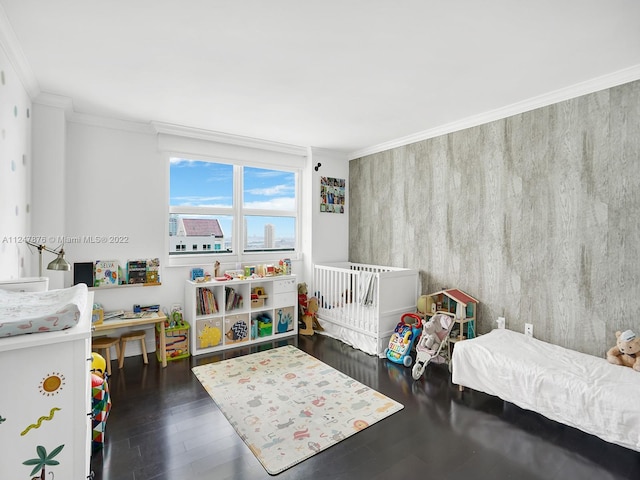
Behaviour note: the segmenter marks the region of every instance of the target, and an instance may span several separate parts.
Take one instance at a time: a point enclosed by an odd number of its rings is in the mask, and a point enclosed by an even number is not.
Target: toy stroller
[[[391,361],[395,363],[402,364],[406,367],[410,367],[413,361],[410,353],[416,339],[420,334],[421,330],[420,328],[422,319],[418,315],[411,313],[407,313],[402,315],[400,322],[396,326],[392,335],[389,341],[389,345],[385,350],[385,356]],[[405,318],[412,318],[414,323],[405,322]]]
[[[414,380],[418,380],[422,375],[430,362],[443,363],[449,361],[449,349],[448,345],[450,332],[455,322],[455,314],[438,311],[428,320],[422,319],[422,333],[416,345],[416,362],[412,370],[412,376]]]

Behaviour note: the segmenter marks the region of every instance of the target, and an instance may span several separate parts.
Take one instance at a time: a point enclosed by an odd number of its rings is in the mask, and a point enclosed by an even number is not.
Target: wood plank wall
[[[422,290],[425,294],[443,287],[457,287],[480,299],[478,331],[486,332],[495,326],[497,316],[506,316],[508,328],[523,332],[525,322],[534,324],[534,337],[600,357],[615,343],[615,331],[630,328],[640,333],[640,80],[508,118],[350,161],[349,205],[350,225],[349,261],[412,268],[421,271]]]

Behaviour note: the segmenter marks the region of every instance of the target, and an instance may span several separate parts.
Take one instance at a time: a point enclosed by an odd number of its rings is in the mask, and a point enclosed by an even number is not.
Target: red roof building
[[[204,237],[211,236],[217,238],[223,238],[224,236],[220,225],[217,219],[180,218],[177,231],[176,236],[193,236]]]

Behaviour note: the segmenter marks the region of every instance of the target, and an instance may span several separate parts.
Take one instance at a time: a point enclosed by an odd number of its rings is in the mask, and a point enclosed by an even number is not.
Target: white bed
[[[369,354],[382,356],[395,327],[404,313],[416,311],[416,304],[419,293],[419,282],[417,270],[346,262],[314,265],[314,277],[312,293],[318,300],[319,306],[317,317],[324,330],[322,333],[342,341]]]
[[[456,343],[452,360],[452,381],[456,384],[493,395],[527,410],[535,411],[551,419],[576,428],[611,442],[640,452],[640,373],[629,368],[610,364],[605,359],[567,349],[541,341],[507,329],[497,329],[476,338]]]
[[[76,326],[87,303],[88,290],[86,284],[79,284],[69,288],[46,291],[14,291],[6,290],[0,287],[0,338],[25,334],[64,330]]]

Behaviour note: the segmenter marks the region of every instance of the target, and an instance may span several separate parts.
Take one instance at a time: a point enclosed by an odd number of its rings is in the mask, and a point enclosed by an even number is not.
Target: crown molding
[[[15,70],[24,88],[29,96],[32,100],[37,97],[40,92],[40,88],[34,73],[22,49],[4,9],[0,4],[0,46],[6,54],[9,61]]]
[[[640,64],[576,84],[500,108],[486,112],[393,140],[351,152],[346,156],[351,160],[411,144],[417,142],[477,126],[550,105],[640,79]]]
[[[119,119],[110,117],[106,117],[88,114],[76,112],[73,112],[68,118],[69,122],[99,127],[138,133],[155,135],[156,131],[150,123],[145,123]]]
[[[32,99],[33,103],[51,107],[58,108],[64,110],[67,118],[73,113],[73,102],[71,98],[64,96],[53,94],[46,92],[42,92]]]
[[[73,100],[69,97],[43,92],[38,95],[32,103],[60,109],[64,111],[66,120],[71,123],[76,123],[93,126],[134,132],[139,133],[155,134],[155,131],[150,124],[130,121],[76,112],[74,109]]]
[[[236,135],[196,128],[154,121],[151,124],[158,134],[164,134],[207,141],[265,150],[306,157],[308,148],[300,146]]]
[[[335,150],[322,147],[316,147],[313,146],[309,147],[310,157],[314,154],[320,156],[329,157],[338,160],[343,160],[347,161],[349,159],[347,152],[339,150]]]

